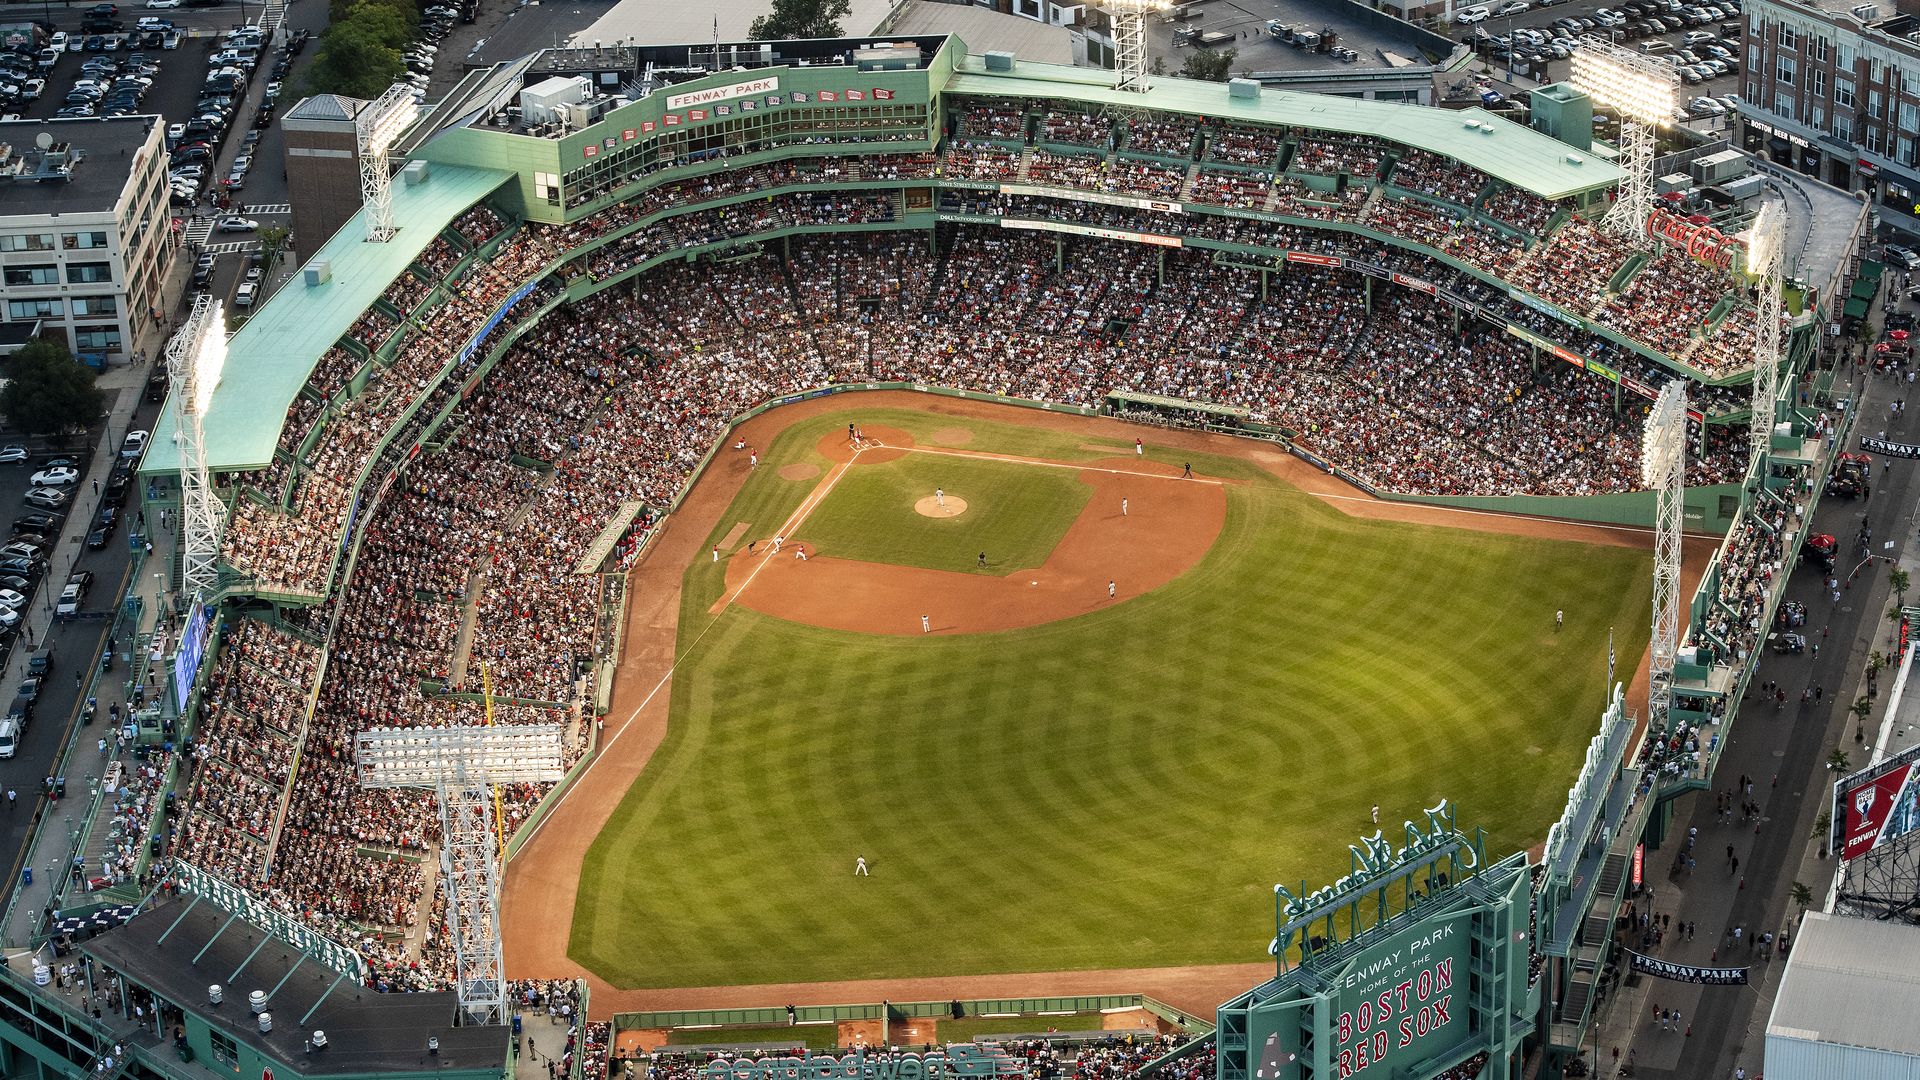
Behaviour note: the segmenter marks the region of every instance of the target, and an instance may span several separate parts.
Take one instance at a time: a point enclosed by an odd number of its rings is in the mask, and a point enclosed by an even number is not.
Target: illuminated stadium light
[[[1785,345],[1782,323],[1782,297],[1785,256],[1785,215],[1782,203],[1770,201],[1763,206],[1748,237],[1748,270],[1757,276],[1753,379],[1751,385],[1750,445],[1752,452],[1763,461],[1769,453],[1777,407],[1779,369]]]
[[[166,346],[167,371],[175,389],[174,398],[181,451],[179,469],[183,496],[182,521],[183,539],[182,584],[188,596],[199,599],[211,593],[217,580],[216,566],[226,509],[212,489],[206,462],[203,419],[224,371],[228,347],[222,305],[209,296],[200,296],[187,320]]]
[[[1651,125],[1659,125],[1672,121],[1680,81],[1677,69],[1659,57],[1642,55],[1591,35],[1582,38],[1582,47],[1573,52],[1569,83],[1599,104],[1615,109],[1623,118]]]
[[[366,212],[366,239],[370,242],[386,242],[395,233],[391,201],[391,177],[388,152],[392,145],[417,117],[418,109],[409,86],[396,84],[358,113],[355,119],[364,208]]]

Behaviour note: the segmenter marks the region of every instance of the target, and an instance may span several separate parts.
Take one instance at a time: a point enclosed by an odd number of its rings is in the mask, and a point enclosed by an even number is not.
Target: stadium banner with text
[[[1306,252],[1288,251],[1285,254],[1285,261],[1332,268],[1340,268],[1344,261],[1339,257]]]
[[[807,1049],[798,1054],[784,1052],[762,1056],[712,1060],[698,1076],[702,1080],[899,1080],[1006,1080],[1028,1076],[1028,1065],[994,1044],[953,1043],[944,1049],[922,1053],[856,1049],[842,1056]]]
[[[1831,819],[1838,833],[1831,846],[1844,859],[1853,859],[1920,826],[1920,755],[1920,745],[1897,753],[1867,769],[1850,774],[1835,782]]]
[[[1920,458],[1920,444],[1906,443],[1877,438],[1863,436],[1861,440],[1861,448],[1866,451],[1891,457],[1910,458]]]
[[[1173,214],[1183,213],[1184,208],[1182,202],[1158,200],[1029,184],[1003,184],[998,185],[999,192],[1008,195],[1060,198],[1075,201],[1119,206]]]
[[[1178,237],[1118,230],[1045,220],[1002,218],[1002,228],[1041,231],[1049,231],[1158,246],[1180,248],[1184,242]]]
[[[1708,985],[1746,985],[1749,981],[1747,967],[1714,967],[1679,964],[1648,956],[1632,950],[1625,950],[1631,958],[1632,967],[1636,972],[1667,980]]]
[[[778,92],[780,81],[777,75],[672,95],[665,99],[664,108],[668,111],[677,111],[691,106],[704,105],[740,97]]]

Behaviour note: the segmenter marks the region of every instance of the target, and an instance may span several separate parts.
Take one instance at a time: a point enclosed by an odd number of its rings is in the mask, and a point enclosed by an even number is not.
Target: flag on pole
[[[1607,693],[1611,694],[1614,681],[1616,661],[1612,626],[1609,631]]]

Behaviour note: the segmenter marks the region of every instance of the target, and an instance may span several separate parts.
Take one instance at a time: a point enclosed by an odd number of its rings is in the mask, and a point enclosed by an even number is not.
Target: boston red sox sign
[[[1420,1059],[1442,1048],[1465,1033],[1465,1006],[1457,1006],[1456,979],[1464,984],[1469,935],[1461,918],[1422,924],[1361,954],[1336,976],[1337,1004],[1333,1019],[1335,1076],[1351,1077],[1399,1058]]]

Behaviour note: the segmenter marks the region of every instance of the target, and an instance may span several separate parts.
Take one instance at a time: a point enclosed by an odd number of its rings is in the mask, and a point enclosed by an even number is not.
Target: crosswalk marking
[[[246,204],[243,209],[243,213],[249,215],[262,215],[291,214],[291,204]]]
[[[219,255],[253,251],[257,249],[260,244],[257,240],[240,241],[216,243],[207,245],[204,250],[215,255]]]
[[[212,232],[213,222],[206,218],[195,218],[187,222],[184,231],[184,236],[187,244],[192,245],[204,244]]]

